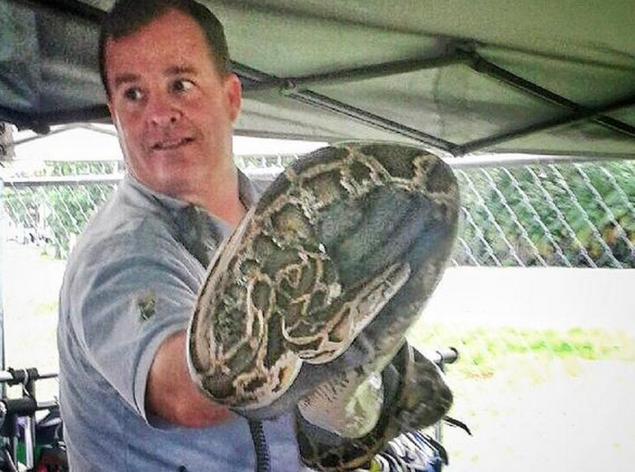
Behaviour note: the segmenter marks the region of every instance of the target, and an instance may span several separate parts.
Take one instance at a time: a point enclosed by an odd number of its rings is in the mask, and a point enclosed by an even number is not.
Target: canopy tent
[[[503,152],[611,158],[635,158],[635,3],[631,0],[609,0],[605,2],[494,0],[403,0],[399,1],[363,0],[204,0],[225,24],[235,69],[242,80],[246,98],[236,134],[332,141],[349,138],[402,141],[423,144],[448,156]],[[0,119],[44,133],[53,124],[108,119],[98,73],[96,51],[99,20],[112,4],[112,0],[0,0]]]

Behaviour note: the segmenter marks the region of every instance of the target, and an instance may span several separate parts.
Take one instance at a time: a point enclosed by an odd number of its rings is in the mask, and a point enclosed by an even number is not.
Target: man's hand
[[[215,403],[203,394],[193,381],[188,370],[186,358],[186,334],[184,330],[167,338],[159,348],[152,364],[147,381],[145,400],[147,412],[176,425],[197,428],[217,425],[236,417],[228,408]]]

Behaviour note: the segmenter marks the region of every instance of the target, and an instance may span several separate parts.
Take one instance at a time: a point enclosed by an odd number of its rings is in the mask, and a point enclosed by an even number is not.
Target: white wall
[[[635,337],[635,269],[508,268],[450,267],[446,272],[435,293],[423,313],[424,319],[432,321],[445,319],[481,325],[509,326],[542,329],[568,329],[574,327],[616,329],[629,331]]]

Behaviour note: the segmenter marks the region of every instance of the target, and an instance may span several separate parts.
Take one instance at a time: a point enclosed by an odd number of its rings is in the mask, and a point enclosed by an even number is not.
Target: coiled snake
[[[323,470],[349,470],[363,465],[391,439],[404,431],[422,428],[439,420],[448,410],[453,398],[437,367],[405,342],[404,332],[416,319],[441,277],[456,236],[459,202],[457,183],[450,169],[441,159],[417,147],[379,143],[345,143],[320,149],[293,163],[275,180],[217,253],[201,292],[189,331],[189,359],[192,376],[213,400],[228,405],[250,418],[267,418],[295,407],[300,451],[307,466]],[[370,389],[382,412],[369,423],[361,418],[358,430],[344,431],[331,418],[316,426],[331,399],[345,399],[344,406],[361,403],[355,399]],[[359,411],[337,414],[348,424],[355,424]]]

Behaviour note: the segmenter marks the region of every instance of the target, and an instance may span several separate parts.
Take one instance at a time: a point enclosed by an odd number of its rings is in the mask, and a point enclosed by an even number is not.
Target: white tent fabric
[[[315,140],[367,139],[415,142],[449,155],[507,152],[606,158],[635,158],[635,5],[632,0],[609,0],[605,2],[492,0],[479,1],[379,0],[205,0],[224,23],[236,71],[242,79],[247,100],[236,133],[245,135],[286,137]],[[113,0],[20,1],[0,0],[0,119],[42,131],[53,124],[106,118],[104,98],[97,71],[96,45],[99,20]]]

